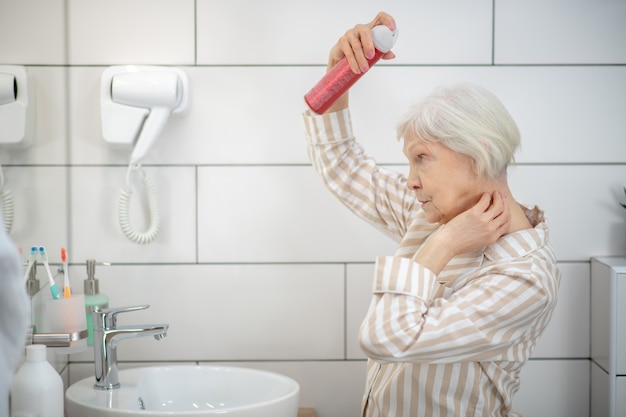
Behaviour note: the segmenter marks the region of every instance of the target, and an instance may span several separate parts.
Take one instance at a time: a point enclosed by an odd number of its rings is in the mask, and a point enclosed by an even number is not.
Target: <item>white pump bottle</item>
[[[11,416],[28,415],[43,417],[64,417],[64,404],[63,383],[60,376],[47,360],[46,355],[46,345],[27,345],[26,350],[26,360],[15,375],[11,390]]]

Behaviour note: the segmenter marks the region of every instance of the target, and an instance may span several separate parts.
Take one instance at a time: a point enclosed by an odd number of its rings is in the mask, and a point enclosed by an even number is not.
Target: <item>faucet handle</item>
[[[99,318],[98,323],[102,323],[103,328],[113,328],[116,324],[116,318],[117,314],[125,312],[130,312],[142,310],[149,308],[150,306],[151,305],[147,304],[142,305],[132,306],[109,308],[100,308],[96,307],[93,314],[97,314]]]

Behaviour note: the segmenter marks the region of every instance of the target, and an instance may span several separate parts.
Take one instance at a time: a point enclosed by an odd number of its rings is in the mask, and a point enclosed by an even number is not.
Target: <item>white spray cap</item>
[[[391,50],[394,45],[396,41],[398,36],[398,32],[397,28],[392,31],[387,27],[383,25],[379,25],[372,28],[372,37],[375,48],[384,53],[385,53]]]

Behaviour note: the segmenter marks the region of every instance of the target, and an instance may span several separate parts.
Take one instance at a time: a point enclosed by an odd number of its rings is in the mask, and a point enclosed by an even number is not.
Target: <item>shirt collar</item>
[[[504,259],[511,258],[518,258],[523,257],[536,250],[546,245],[548,241],[548,230],[546,222],[543,219],[543,213],[541,213],[541,221],[535,225],[533,229],[525,229],[503,236],[494,243],[486,248],[483,255],[489,260],[493,262]]]

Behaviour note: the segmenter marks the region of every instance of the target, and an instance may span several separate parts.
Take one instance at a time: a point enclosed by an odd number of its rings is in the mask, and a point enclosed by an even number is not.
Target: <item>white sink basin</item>
[[[66,392],[66,412],[68,417],[99,417],[140,416],[161,417],[184,416],[195,417],[221,415],[232,417],[296,417],[298,413],[299,385],[293,379],[274,373],[246,368],[214,366],[162,366],[128,369],[119,371],[120,388],[108,391],[96,390],[93,386],[95,381],[93,377],[86,378],[71,385]]]

